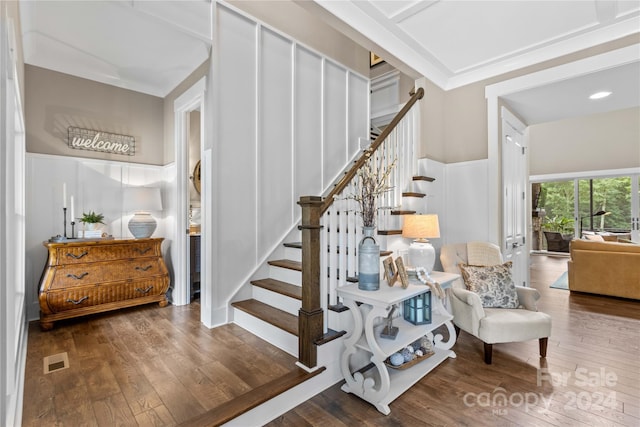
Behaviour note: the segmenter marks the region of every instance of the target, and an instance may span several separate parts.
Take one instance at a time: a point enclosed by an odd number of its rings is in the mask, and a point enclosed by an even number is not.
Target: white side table
[[[440,299],[432,294],[432,323],[423,325],[414,325],[399,317],[394,319],[393,324],[400,329],[395,339],[380,338],[380,333],[386,324],[380,320],[386,318],[394,304],[400,304],[405,300],[429,290],[429,287],[415,280],[404,290],[398,283],[390,288],[384,281],[376,292],[360,290],[356,284],[338,288],[338,294],[349,308],[354,320],[354,330],[345,337],[345,349],[341,357],[341,370],[346,382],[342,387],[343,391],[354,394],[374,405],[380,412],[386,415],[390,413],[389,404],[446,359],[457,357],[451,349],[457,337],[452,323],[452,315],[444,308]],[[449,338],[446,342],[440,334],[433,337],[435,354],[424,360],[404,370],[388,368],[384,362],[389,356],[423,336],[431,334],[432,330],[444,324],[449,332]],[[370,360],[374,366],[369,370],[351,372],[350,357],[362,352],[371,355]],[[431,279],[439,283],[444,290],[460,276],[452,273],[432,272]]]

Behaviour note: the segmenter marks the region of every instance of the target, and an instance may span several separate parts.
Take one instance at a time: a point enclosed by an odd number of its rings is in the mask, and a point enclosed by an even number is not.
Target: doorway
[[[206,77],[203,77],[174,101],[176,179],[176,204],[175,233],[176,239],[172,247],[172,257],[174,261],[174,280],[173,305],[186,305],[198,297],[203,300],[207,294],[207,290],[200,278],[205,277],[206,264],[200,256],[206,241],[206,231],[202,226],[203,208],[206,204],[204,199],[206,183],[201,178],[201,161],[205,136],[203,115],[205,99]],[[201,308],[201,320],[205,316]]]

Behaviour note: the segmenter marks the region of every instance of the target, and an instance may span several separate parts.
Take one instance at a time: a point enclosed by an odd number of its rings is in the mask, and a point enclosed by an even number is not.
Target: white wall
[[[62,189],[65,182],[67,190],[67,199],[74,195],[75,216],[80,217],[83,212],[94,211],[105,216],[103,230],[116,238],[133,238],[127,226],[132,214],[123,211],[123,186],[154,186],[165,189],[165,167],[70,157],[28,153],[26,160],[26,174],[27,178],[26,195],[26,222],[28,226],[26,232],[26,286],[27,316],[29,320],[39,319],[38,291],[40,277],[46,262],[47,251],[42,243],[53,236],[64,233],[63,228]],[[165,237],[168,233],[162,213],[152,213],[158,222],[158,227],[152,237]],[[70,206],[67,200],[67,236],[71,237],[70,214]],[[163,243],[163,253],[171,243],[169,239]],[[75,228],[77,237],[81,224],[77,223]],[[163,200],[165,211],[170,204]]]
[[[633,168],[640,167],[640,108],[636,107],[604,113],[533,125],[529,127],[530,144],[530,175],[538,175]]]
[[[489,185],[488,164],[487,160],[474,161],[446,164],[445,189],[445,210],[446,214],[445,223],[446,232],[443,236],[442,244],[462,243],[470,241],[492,241],[489,231],[488,202],[488,193]]]
[[[212,311],[224,311],[228,301],[298,220],[301,211],[296,203],[301,195],[321,195],[323,189],[329,186],[357,152],[359,138],[368,138],[369,87],[368,79],[230,7],[217,4],[214,12],[215,32],[205,111],[214,112],[208,117],[202,114],[208,130],[204,147],[205,154],[211,149],[212,164],[208,182],[202,184],[213,188],[211,205],[203,207],[203,212],[210,213],[209,235],[203,237],[214,245],[209,255],[212,271],[210,282],[202,285],[212,287]],[[222,321],[219,315],[212,314],[211,321],[211,326]]]
[[[21,420],[24,383],[24,369],[27,347],[27,324],[25,318],[25,266],[24,262],[25,228],[25,202],[24,198],[25,172],[24,158],[25,151],[24,111],[23,109],[21,79],[22,62],[20,45],[19,28],[16,5],[1,1],[0,6],[0,197],[2,204],[0,211],[0,425],[20,425]]]

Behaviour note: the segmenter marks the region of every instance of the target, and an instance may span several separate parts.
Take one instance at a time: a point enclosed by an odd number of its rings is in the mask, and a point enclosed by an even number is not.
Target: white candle
[[[70,196],[70,217],[72,222],[75,221],[74,208],[74,195]]]
[[[67,197],[66,196],[66,183],[67,182],[63,183],[63,203],[62,207],[65,208],[67,207],[66,202]]]

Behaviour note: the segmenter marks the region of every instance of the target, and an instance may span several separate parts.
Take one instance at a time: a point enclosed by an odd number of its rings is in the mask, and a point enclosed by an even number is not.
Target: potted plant
[[[543,228],[547,231],[556,232],[560,233],[565,237],[573,237],[574,223],[573,219],[561,216],[557,216],[551,217],[547,217],[543,224]]]
[[[569,252],[569,243],[573,238],[574,233],[573,231],[574,227],[573,220],[570,218],[555,215],[555,216],[550,218],[548,217],[543,224],[544,235],[547,241],[547,250],[558,252]]]
[[[96,224],[104,224],[103,219],[104,221],[104,215],[97,213],[93,211],[89,211],[89,213],[83,213],[80,222],[84,223],[87,230],[91,230],[95,228]]]

